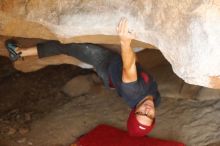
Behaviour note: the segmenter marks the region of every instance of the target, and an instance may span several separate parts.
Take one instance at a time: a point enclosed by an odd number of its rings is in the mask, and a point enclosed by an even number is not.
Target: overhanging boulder
[[[59,40],[65,43],[72,42],[90,42],[116,44],[118,41],[115,29],[121,17],[126,17],[129,22],[129,28],[134,30],[137,36],[136,40],[152,45],[159,49],[170,63],[175,73],[185,81],[189,83],[214,88],[220,88],[220,80],[218,76],[220,76],[220,52],[219,48],[220,44],[220,0],[189,0],[185,1],[155,0],[125,0],[121,1],[113,0],[109,1],[95,0],[72,1],[68,0],[9,0],[5,1],[0,1],[0,34],[4,36],[12,36],[30,38],[52,39]],[[136,48],[141,46],[133,45]]]

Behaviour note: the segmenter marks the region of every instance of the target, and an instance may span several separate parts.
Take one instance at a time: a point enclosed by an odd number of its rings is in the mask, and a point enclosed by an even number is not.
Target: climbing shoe
[[[9,58],[11,61],[15,61],[19,59],[21,56],[20,57],[21,53],[22,52],[17,53],[15,50],[17,47],[17,42],[11,39],[5,41],[5,46],[7,49],[9,54]]]

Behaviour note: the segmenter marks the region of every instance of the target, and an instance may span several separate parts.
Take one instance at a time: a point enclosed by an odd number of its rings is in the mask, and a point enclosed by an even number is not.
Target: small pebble
[[[29,145],[33,145],[33,143],[31,142],[26,143]]]
[[[9,127],[8,130],[7,135],[11,135],[15,134],[17,130],[15,128]]]
[[[17,140],[17,143],[22,143],[26,142],[27,139],[26,138],[22,138],[22,139]]]
[[[31,121],[31,113],[25,113],[25,121]]]
[[[20,134],[23,135],[29,132],[29,129],[27,128],[20,128],[19,131]]]

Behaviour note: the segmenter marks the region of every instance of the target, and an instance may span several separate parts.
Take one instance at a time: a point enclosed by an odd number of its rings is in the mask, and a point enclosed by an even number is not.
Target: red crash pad
[[[129,136],[127,132],[107,125],[100,125],[98,126],[87,134],[79,138],[77,142],[76,141],[76,146],[186,146],[182,143],[173,141],[163,140],[155,138],[147,137],[148,136],[142,137],[133,137]]]

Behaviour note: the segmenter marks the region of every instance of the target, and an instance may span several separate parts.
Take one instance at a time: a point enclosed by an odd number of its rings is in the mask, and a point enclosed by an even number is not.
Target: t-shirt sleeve
[[[153,99],[156,107],[159,105],[160,101],[160,93],[158,91],[157,84],[155,80],[149,76],[150,80],[149,82],[145,82],[143,78],[144,77],[139,76],[137,81],[129,83],[121,83],[120,90],[119,89],[121,95],[128,103],[131,102],[134,104],[134,101],[138,101],[148,95],[150,95],[154,97]],[[137,104],[136,102],[135,104]]]
[[[146,83],[141,75],[141,74],[143,71],[143,70],[139,63],[136,63],[138,77],[137,81],[132,82],[128,83],[124,83],[122,80],[122,61],[120,56],[116,56],[112,61],[110,64],[109,69],[109,75],[111,80],[119,95],[120,96],[128,103],[130,107],[134,107],[137,103],[139,101],[144,97],[148,95],[151,95],[155,97],[154,100],[157,104],[159,100],[157,99],[160,99],[159,93],[157,90],[157,85],[156,83],[150,75],[150,74],[147,73],[147,76],[148,82]]]

